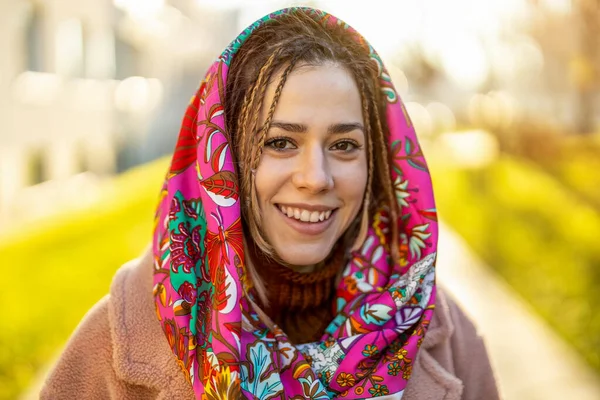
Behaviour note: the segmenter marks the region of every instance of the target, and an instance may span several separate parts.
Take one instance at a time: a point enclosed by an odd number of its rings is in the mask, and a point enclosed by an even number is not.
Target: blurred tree
[[[30,71],[44,72],[46,68],[44,60],[44,17],[43,10],[39,4],[29,4],[29,10],[30,10],[26,27],[26,49],[27,55],[25,68]]]
[[[571,62],[571,73],[577,96],[576,118],[577,130],[581,133],[591,133],[594,129],[594,100],[599,86],[598,82],[600,65],[599,49],[600,45],[600,0],[575,0],[573,3],[575,7],[574,11],[578,29],[578,39],[579,45],[578,54]]]
[[[543,78],[543,91],[539,94],[541,102],[551,102],[553,106],[553,116],[563,127],[576,132],[587,133],[594,131],[595,98],[599,85],[600,51],[600,0],[572,0],[568,9],[556,10],[538,0],[528,0],[532,7],[532,22],[529,28],[530,34],[539,44],[544,57]]]
[[[427,98],[431,98],[434,85],[438,79],[444,79],[443,73],[439,65],[432,61],[420,43],[415,43],[405,46],[402,56],[398,55],[392,62],[398,65],[402,69],[411,85],[415,87],[417,92]]]

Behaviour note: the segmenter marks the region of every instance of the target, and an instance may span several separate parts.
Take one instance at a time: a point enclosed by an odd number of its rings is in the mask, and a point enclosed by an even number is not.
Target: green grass
[[[600,372],[600,293],[595,289],[600,287],[600,217],[597,210],[534,165],[504,156],[494,164],[479,170],[461,170],[442,165],[431,164],[440,216],[450,223],[489,264],[495,269],[564,337]],[[64,211],[54,217],[23,228],[0,237],[0,257],[5,278],[0,297],[3,314],[0,339],[0,399],[14,398],[27,388],[36,372],[55,356],[87,310],[107,292],[114,272],[123,262],[136,256],[151,239],[153,215],[162,178],[169,162],[164,159],[128,172],[105,185],[102,197],[88,210],[72,213]]]
[[[558,157],[546,160],[543,164],[545,169],[547,169],[561,181],[564,185],[572,190],[595,207],[600,211],[600,133],[594,135],[573,137],[568,140],[561,146],[561,151]]]
[[[600,216],[594,207],[533,164],[504,156],[490,166],[474,170],[462,170],[443,165],[432,165],[433,176],[439,214],[515,289],[600,373],[600,293],[597,289],[600,285]]]
[[[56,355],[87,310],[108,291],[112,277],[117,268],[129,259],[136,257],[151,240],[154,209],[157,203],[160,186],[168,166],[167,160],[161,160],[128,172],[104,184],[101,197],[87,210],[73,213],[63,210],[51,218],[22,227],[19,231],[0,236],[0,258],[3,264],[4,283],[0,293],[0,302],[3,314],[0,335],[0,399],[14,398],[26,389],[35,373]]]

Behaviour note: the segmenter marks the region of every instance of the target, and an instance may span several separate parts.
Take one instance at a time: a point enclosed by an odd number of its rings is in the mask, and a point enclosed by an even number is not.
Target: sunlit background
[[[600,0],[525,0],[313,1],[309,2],[213,0],[1,0],[0,7],[0,260],[4,277],[0,297],[0,398],[33,398],[44,375],[86,310],[108,291],[112,275],[121,263],[137,255],[150,239],[154,205],[183,114],[207,67],[245,26],[268,12],[290,5],[310,5],[334,13],[362,33],[380,53],[416,127],[434,178],[439,214],[450,237],[457,238],[495,288],[498,284],[529,320],[547,330],[552,344],[539,346],[558,348],[534,377],[522,377],[513,367],[539,355],[520,351],[521,334],[538,340],[533,328],[515,326],[505,337],[496,338],[514,320],[512,311],[496,315],[484,306],[485,319],[462,297],[465,309],[486,334],[502,392],[506,399],[559,398],[560,388],[579,387],[578,400],[600,396]],[[456,278],[456,298],[482,284],[472,271]],[[440,251],[440,260],[452,258]],[[456,265],[467,262],[457,255]],[[445,246],[450,254],[457,246]],[[459,275],[449,268],[448,276]]]

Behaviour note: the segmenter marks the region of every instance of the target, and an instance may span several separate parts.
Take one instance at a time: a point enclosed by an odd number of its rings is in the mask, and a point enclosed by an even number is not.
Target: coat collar
[[[457,400],[461,399],[463,388],[463,382],[437,360],[435,356],[440,350],[451,351],[450,341],[455,329],[450,312],[449,301],[444,292],[438,284],[437,288],[434,314],[420,350],[415,361],[414,373],[409,382],[403,400],[420,399],[424,397],[432,399]],[[427,396],[423,396],[423,391],[427,391]]]
[[[140,258],[128,262],[117,272],[111,286],[109,316],[112,333],[114,367],[118,376],[125,381],[137,385],[155,388],[167,398],[181,397],[194,399],[193,390],[186,380],[166,340],[158,320],[152,295],[152,270],[153,260],[149,247]]]
[[[422,348],[427,349],[431,349],[451,337],[454,332],[454,326],[450,315],[448,301],[445,294],[438,284],[436,292],[436,302],[432,320],[423,342]]]
[[[115,371],[120,378],[129,383],[154,388],[165,394],[165,398],[183,397],[193,399],[194,395],[192,388],[187,382],[166,340],[158,320],[152,295],[152,274],[154,261],[151,250],[147,249],[141,257],[127,263],[117,272],[111,286],[109,315],[113,347],[113,355]],[[419,398],[420,391],[426,387],[428,393],[439,395],[427,397],[432,399],[443,398],[447,400],[460,399],[462,391],[462,382],[435,359],[433,355],[435,348],[449,341],[454,331],[447,298],[438,285],[435,311],[417,358],[413,376],[410,381],[403,399],[407,400]]]

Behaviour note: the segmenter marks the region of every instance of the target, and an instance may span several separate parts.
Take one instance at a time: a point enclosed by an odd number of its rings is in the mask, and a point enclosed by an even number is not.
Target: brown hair
[[[232,142],[241,183],[242,215],[244,221],[245,237],[251,237],[258,248],[267,256],[276,257],[271,247],[262,234],[260,210],[254,185],[253,171],[257,168],[269,127],[283,87],[290,72],[298,65],[318,66],[328,62],[332,62],[345,68],[351,73],[359,88],[362,104],[368,155],[367,186],[362,210],[354,223],[350,226],[342,239],[345,246],[352,245],[353,250],[361,246],[365,239],[371,214],[375,208],[384,205],[389,207],[391,220],[390,227],[391,255],[397,260],[398,226],[396,222],[398,213],[391,178],[385,119],[385,106],[378,81],[378,71],[376,63],[371,60],[368,45],[342,25],[333,24],[325,19],[319,22],[317,15],[309,15],[310,11],[300,9],[269,21],[254,31],[246,40],[233,57],[228,74],[224,106],[225,110],[226,128]],[[264,125],[257,126],[266,90],[273,77],[281,72],[280,77]],[[248,271],[262,301],[266,302],[266,292],[250,259],[246,260]]]

